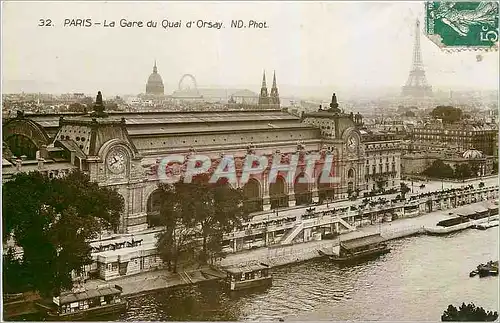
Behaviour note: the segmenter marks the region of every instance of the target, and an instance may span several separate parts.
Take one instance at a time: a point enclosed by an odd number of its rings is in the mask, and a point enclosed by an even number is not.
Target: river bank
[[[115,279],[109,281],[99,280],[87,281],[86,287],[91,288],[97,285],[109,283],[120,285],[123,289],[123,295],[130,298],[136,297],[159,290],[180,287],[222,279],[226,277],[224,273],[210,267],[200,268],[183,268],[176,274],[163,269]],[[312,241],[290,245],[279,245],[244,251],[228,255],[218,263],[219,266],[242,265],[261,262],[265,262],[272,267],[280,267],[313,259],[319,257],[318,250],[325,248],[333,248],[339,244],[339,239]],[[360,227],[355,231],[341,234],[340,239],[345,240],[366,236],[379,232],[385,240],[392,240],[423,233],[423,227],[433,225],[442,220],[450,218],[449,212],[455,211],[453,208],[448,210],[429,213],[416,217],[398,219],[393,221]]]
[[[206,267],[198,268],[181,268],[178,273],[173,273],[163,269],[115,279],[107,281],[101,280],[90,280],[85,284],[87,288],[94,288],[98,285],[107,284],[117,284],[123,288],[123,296],[133,299],[164,290],[176,290],[188,286],[216,281],[224,278],[225,274],[213,268]],[[265,262],[275,268],[307,261],[319,257],[317,250],[324,248],[331,248],[338,245],[339,239],[330,240],[312,241],[291,245],[281,245],[250,250],[229,255],[217,265],[224,266],[257,262]],[[416,217],[399,219],[389,222],[360,227],[356,231],[340,234],[341,241],[360,237],[376,233],[380,233],[385,240],[393,240],[423,233],[423,227],[433,225],[442,220],[452,217],[449,213],[455,209],[430,213]]]

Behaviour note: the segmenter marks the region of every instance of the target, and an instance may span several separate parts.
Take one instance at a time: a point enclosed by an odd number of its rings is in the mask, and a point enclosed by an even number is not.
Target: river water
[[[442,313],[449,304],[459,305],[463,302],[472,302],[489,310],[499,311],[498,277],[470,278],[468,274],[480,263],[498,259],[498,226],[484,231],[471,229],[445,236],[415,236],[389,242],[392,252],[374,260],[352,266],[342,267],[324,260],[313,260],[273,270],[273,285],[267,289],[242,292],[236,294],[227,292],[214,281],[203,285],[166,290],[131,300],[129,310],[115,319],[131,321],[162,320],[179,321],[260,320],[346,320],[439,321]]]

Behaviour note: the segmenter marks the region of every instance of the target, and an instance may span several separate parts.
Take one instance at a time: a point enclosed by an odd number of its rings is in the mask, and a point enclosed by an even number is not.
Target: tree
[[[405,199],[405,195],[411,190],[406,183],[402,182],[400,184],[401,195],[401,199],[403,200]]]
[[[465,179],[471,177],[473,173],[472,172],[470,165],[467,163],[465,164],[458,164],[455,168],[454,173],[454,177],[458,179]]]
[[[78,171],[74,171],[63,178],[51,179],[38,172],[17,174],[13,179],[3,185],[3,240],[13,237],[15,243],[23,249],[23,256],[21,262],[23,277],[17,277],[44,296],[59,294],[61,290],[73,287],[71,272],[81,272],[83,266],[91,263],[89,239],[97,238],[102,229],[117,229],[123,208],[123,198],[114,191],[89,181],[89,177]],[[11,267],[3,267],[4,271],[9,270],[14,264],[10,262]]]
[[[452,167],[446,164],[441,160],[437,159],[426,169],[424,170],[423,175],[435,178],[453,178],[454,176],[454,171]]]
[[[193,182],[185,184],[182,180],[174,184],[161,184],[162,204],[160,215],[166,229],[160,235],[157,247],[163,260],[169,263],[174,260],[174,270],[176,270],[176,262],[183,253],[191,253],[191,258],[196,258],[202,263],[212,262],[222,254],[222,247],[223,234],[241,225],[243,221],[248,220],[248,213],[243,204],[243,194],[241,190],[232,188],[228,184],[221,182],[213,184],[208,183],[208,176],[198,176]],[[199,238],[201,245],[201,252],[195,257],[197,244],[192,244],[192,240]]]
[[[436,106],[438,107],[434,108],[430,114],[433,117],[437,119],[442,119],[444,124],[445,123],[453,123],[462,119],[462,110],[458,108],[455,108],[451,106]]]
[[[196,241],[197,228],[191,216],[187,216],[186,212],[183,212],[182,204],[184,202],[181,190],[177,187],[182,185],[159,184],[162,203],[160,209],[159,225],[164,226],[164,230],[158,234],[156,246],[162,260],[167,263],[168,269],[177,272],[178,261],[180,257],[185,256],[188,258],[194,258],[194,249]]]
[[[441,321],[495,321],[498,317],[498,313],[490,311],[486,312],[482,307],[477,307],[472,303],[468,304],[462,303],[462,304],[457,311],[457,308],[450,304],[441,317]]]
[[[414,117],[417,115],[412,111],[407,111],[402,115],[405,117]]]
[[[376,181],[377,189],[382,192],[383,190],[384,192],[384,187],[386,183],[386,180],[382,179],[380,179]]]

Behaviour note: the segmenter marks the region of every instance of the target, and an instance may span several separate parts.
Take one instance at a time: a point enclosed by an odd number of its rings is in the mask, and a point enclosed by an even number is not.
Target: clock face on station
[[[128,160],[128,154],[126,150],[122,147],[113,147],[108,153],[106,160],[106,164],[109,171],[114,174],[119,174],[123,173],[126,169],[127,164]]]

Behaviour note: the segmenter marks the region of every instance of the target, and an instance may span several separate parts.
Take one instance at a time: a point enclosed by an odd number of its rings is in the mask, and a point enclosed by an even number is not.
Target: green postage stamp
[[[434,1],[426,3],[425,14],[426,19],[425,30],[427,37],[443,49],[450,50],[498,50],[499,18],[499,2],[440,2]]]

